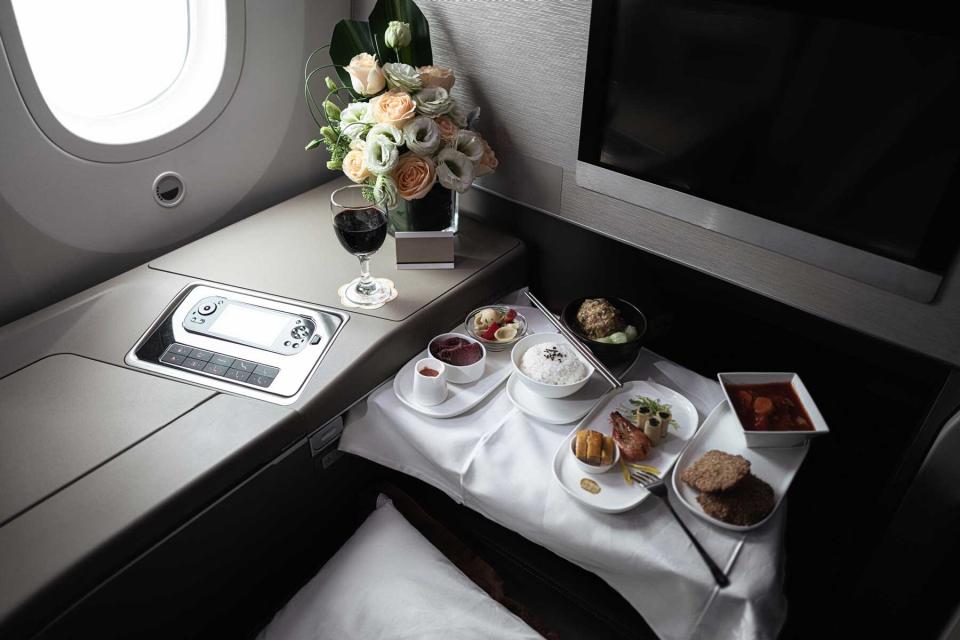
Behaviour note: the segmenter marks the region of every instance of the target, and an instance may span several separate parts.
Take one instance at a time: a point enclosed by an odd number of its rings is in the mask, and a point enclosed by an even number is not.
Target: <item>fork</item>
[[[706,564],[718,586],[722,588],[729,586],[730,582],[726,575],[713,560],[687,527],[669,502],[667,486],[662,480],[648,473],[631,470],[631,475],[651,493],[661,499],[668,508],[697,550]],[[649,477],[654,477],[653,481],[645,479]],[[641,479],[633,474],[641,474]]]

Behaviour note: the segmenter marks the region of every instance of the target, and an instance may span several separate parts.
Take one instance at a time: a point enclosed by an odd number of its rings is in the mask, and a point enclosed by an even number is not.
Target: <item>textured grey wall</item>
[[[483,108],[480,127],[501,158],[500,171],[480,183],[497,194],[558,216],[570,222],[703,271],[824,318],[941,359],[960,366],[960,285],[956,265],[933,304],[917,303],[810,265],[579,187],[574,181],[591,4],[590,0],[416,0],[430,21],[436,62],[457,70],[456,95]],[[352,17],[365,20],[374,2],[370,0],[353,0]],[[465,206],[489,201],[467,197]]]
[[[101,281],[165,251],[310,188],[332,177],[325,169],[323,153],[305,153],[302,146],[313,134],[312,123],[303,105],[301,71],[305,54],[329,38],[334,23],[349,13],[349,0],[326,2],[298,0],[278,4],[263,0],[246,1],[246,48],[242,74],[231,102],[209,128],[187,143],[159,156],[132,163],[108,164],[76,159],[53,145],[34,124],[19,95],[4,52],[0,51],[0,228],[0,325]],[[150,190],[154,177],[163,170],[178,170],[187,182],[187,196],[180,206],[167,210],[153,203]]]

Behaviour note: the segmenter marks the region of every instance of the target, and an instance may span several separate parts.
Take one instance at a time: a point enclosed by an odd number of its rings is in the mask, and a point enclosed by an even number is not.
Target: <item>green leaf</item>
[[[346,87],[352,87],[351,77],[343,68],[349,64],[351,59],[360,53],[366,52],[372,55],[377,55],[377,49],[371,34],[370,25],[366,22],[351,20],[341,20],[335,27],[332,35],[329,53],[331,61],[336,65],[337,74]]]
[[[386,48],[384,44],[384,35],[389,24],[393,20],[407,22],[410,26],[412,38],[410,44],[396,50],[401,62],[417,67],[433,64],[432,52],[428,22],[420,9],[413,0],[378,0],[369,17],[369,28],[379,44],[383,45],[382,52],[386,59],[381,59],[381,63],[386,62],[396,62],[394,51]]]

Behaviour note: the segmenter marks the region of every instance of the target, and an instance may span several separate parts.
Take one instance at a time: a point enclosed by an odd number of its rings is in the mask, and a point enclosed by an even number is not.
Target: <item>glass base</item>
[[[347,300],[356,305],[362,307],[369,306],[373,307],[381,305],[391,298],[392,292],[390,288],[382,286],[375,278],[368,284],[362,282],[362,278],[358,278],[348,283],[344,292],[344,296]]]

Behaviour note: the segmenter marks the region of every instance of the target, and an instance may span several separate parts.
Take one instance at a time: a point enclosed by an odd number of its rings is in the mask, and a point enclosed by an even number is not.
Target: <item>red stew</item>
[[[733,403],[741,423],[745,429],[756,431],[813,431],[814,427],[791,384],[787,382],[734,385],[726,385],[727,391]]]

